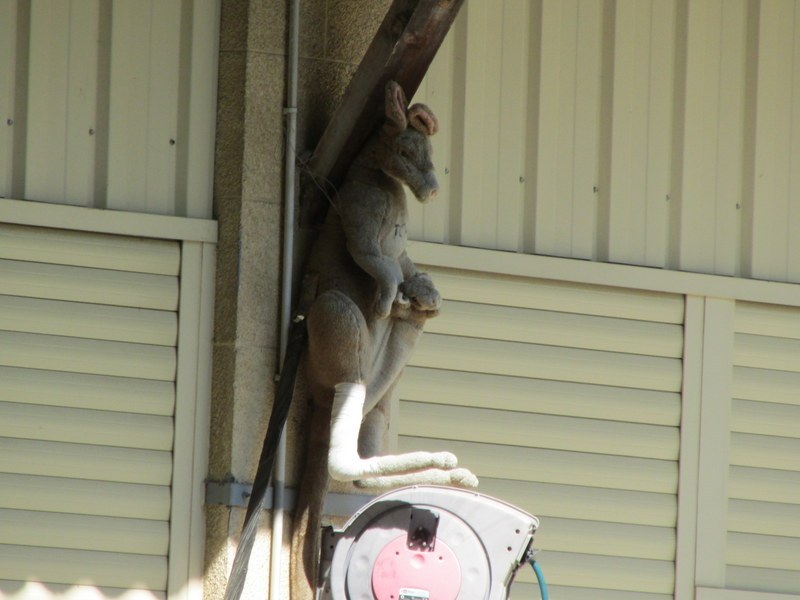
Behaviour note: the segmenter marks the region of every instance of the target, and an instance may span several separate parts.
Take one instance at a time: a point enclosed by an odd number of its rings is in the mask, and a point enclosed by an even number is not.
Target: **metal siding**
[[[219,4],[212,0],[113,0],[66,0],[62,2],[3,0],[0,4],[0,176],[0,196],[149,213],[207,218],[211,216],[213,141],[215,119],[217,39]]]
[[[796,386],[787,390],[786,377],[795,378],[800,370],[800,336],[794,326],[800,318],[800,311],[796,308],[737,302],[734,323],[734,374],[733,399],[730,423],[731,440],[726,549],[726,583],[729,588],[752,589],[776,593],[800,594],[800,567],[796,558],[800,555],[800,430],[797,425],[800,420]]]
[[[671,2],[646,2],[631,0],[617,3],[614,26],[614,77],[611,133],[609,190],[602,190],[602,196],[608,203],[608,242],[607,257],[610,261],[661,267],[666,265],[666,240],[668,229],[669,158],[671,141],[673,58],[675,39],[675,5]]]
[[[412,237],[418,240],[800,283],[800,239],[790,233],[799,227],[800,156],[800,1],[749,2],[745,0],[647,0],[536,2],[472,0],[465,6],[417,97],[430,104],[447,126],[435,141],[436,161],[444,186],[433,206],[411,205]]]
[[[449,450],[482,479],[481,491],[515,503],[544,519],[536,545],[546,551],[539,557],[551,583],[568,597],[596,597],[612,590],[632,598],[651,598],[673,593],[675,573],[680,405],[683,348],[682,297],[585,285],[426,267],[444,295],[443,315],[431,321],[399,385],[399,450]],[[524,571],[519,578],[522,588],[533,579]]]
[[[177,312],[181,250],[179,243],[39,228],[3,225],[0,246],[0,374],[4,383],[0,395],[0,586],[15,596],[37,581],[45,584],[38,597],[55,597],[46,585],[94,583],[96,594],[105,594],[104,588],[131,588],[139,598],[148,587],[156,598],[168,587],[167,557],[174,533],[170,510],[185,492],[174,487],[176,445],[193,447],[193,440],[177,440],[175,422],[178,325]],[[197,346],[188,342],[185,352]]]
[[[89,598],[114,598],[114,600],[167,600],[167,595],[162,592],[155,592],[151,590],[114,588],[103,586],[98,586],[67,584],[45,584],[37,582],[24,582],[5,580],[0,580],[0,594],[4,599],[25,600],[48,600],[55,595],[61,600],[85,600]]]

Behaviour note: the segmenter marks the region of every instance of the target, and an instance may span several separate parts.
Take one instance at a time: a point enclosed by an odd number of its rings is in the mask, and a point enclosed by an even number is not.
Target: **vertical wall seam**
[[[617,9],[616,0],[606,0],[604,7],[601,57],[601,71],[603,75],[600,92],[600,123],[598,151],[599,151],[596,199],[597,207],[594,259],[602,261],[611,261],[611,197],[613,134],[614,94],[616,71],[616,15]]]
[[[93,127],[95,142],[94,197],[94,208],[103,209],[107,207],[110,111],[111,46],[111,30],[113,6],[113,2],[100,2],[98,14],[97,73],[96,103],[95,116]]]
[[[758,103],[759,52],[760,38],[760,19],[761,5],[760,0],[753,0],[747,4],[745,66],[745,82],[744,151],[742,159],[742,194],[741,236],[740,255],[741,277],[753,277],[753,223],[754,219],[756,151],[755,152]]]
[[[697,508],[699,483],[700,423],[704,347],[705,298],[686,295],[685,300],[684,323],[683,379],[681,408],[678,505],[676,531],[676,567],[675,600],[693,600],[695,587],[697,520]]]
[[[466,119],[464,98],[466,93],[466,81],[468,38],[468,18],[471,6],[467,3],[462,7],[460,17],[456,19],[453,28],[454,44],[454,90],[451,109],[452,121],[455,125],[450,133],[454,150],[451,154],[451,187],[448,231],[449,235],[448,243],[455,245],[460,245],[462,237],[462,221],[464,186],[464,175],[465,158],[464,154],[465,140],[464,132]]]
[[[683,169],[685,134],[685,112],[689,22],[688,17],[688,0],[678,0],[675,15],[675,51],[673,79],[673,128],[671,168],[672,172],[671,179],[667,265],[671,269],[679,270],[681,266],[681,205],[683,201]]]
[[[29,49],[31,28],[31,0],[18,0],[17,9],[17,35],[15,69],[14,118],[14,126],[12,148],[12,168],[10,197],[21,199],[25,197],[28,115],[28,90],[30,71]]]
[[[525,137],[526,161],[524,173],[525,181],[524,205],[522,209],[522,227],[521,250],[526,253],[533,253],[535,249],[536,214],[538,198],[538,166],[539,154],[538,147],[540,107],[542,24],[542,0],[533,0],[529,19],[530,33],[528,43],[528,74],[527,89],[528,105]]]
[[[177,106],[176,156],[175,165],[176,170],[174,192],[174,214],[178,216],[188,216],[189,152],[190,115],[192,75],[193,35],[194,0],[181,0],[180,19],[180,29],[178,69]]]

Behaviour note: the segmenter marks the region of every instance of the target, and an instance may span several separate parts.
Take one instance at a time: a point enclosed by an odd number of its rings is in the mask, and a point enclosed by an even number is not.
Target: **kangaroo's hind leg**
[[[455,456],[445,452],[437,453],[419,452],[398,456],[375,456],[363,458],[358,453],[358,442],[366,405],[367,411],[375,406],[397,379],[407,354],[399,349],[392,367],[388,365],[383,354],[388,349],[385,341],[375,344],[362,314],[354,302],[341,292],[329,291],[321,295],[315,302],[309,314],[309,359],[308,364],[314,398],[332,398],[330,447],[328,457],[329,472],[334,479],[342,481],[353,481],[390,474],[431,468],[450,469],[455,466]],[[391,345],[396,333],[392,331],[381,338]],[[373,385],[368,381],[371,377],[375,380]],[[376,357],[371,354],[377,351],[380,355]]]

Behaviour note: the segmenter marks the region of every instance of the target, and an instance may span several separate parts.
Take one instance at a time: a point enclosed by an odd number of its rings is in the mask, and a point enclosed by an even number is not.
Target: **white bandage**
[[[332,407],[330,445],[328,457],[328,467],[332,478],[341,481],[353,481],[363,475],[361,460],[358,454],[358,438],[363,415],[363,408],[366,396],[366,388],[363,384],[351,383],[340,383],[334,386],[335,393]]]
[[[358,442],[367,390],[363,384],[349,383],[340,383],[334,386],[334,397],[332,406],[330,443],[328,457],[328,469],[332,478],[339,481],[355,481],[385,476],[390,478],[375,483],[379,486],[384,485],[437,483],[473,487],[477,485],[477,479],[465,469],[454,469],[457,465],[456,457],[448,452],[415,452],[398,455],[378,456],[362,459],[358,453]],[[399,475],[398,480],[391,477]]]

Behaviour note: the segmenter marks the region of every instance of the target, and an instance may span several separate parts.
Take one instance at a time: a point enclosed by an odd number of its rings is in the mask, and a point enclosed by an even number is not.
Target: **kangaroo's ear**
[[[398,83],[394,81],[389,81],[386,86],[385,99],[385,109],[388,128],[396,132],[404,131],[408,126],[407,113],[407,100],[404,92]]]
[[[409,125],[413,127],[422,133],[428,136],[434,135],[438,130],[438,120],[431,110],[425,104],[415,104],[408,109],[408,117]]]

